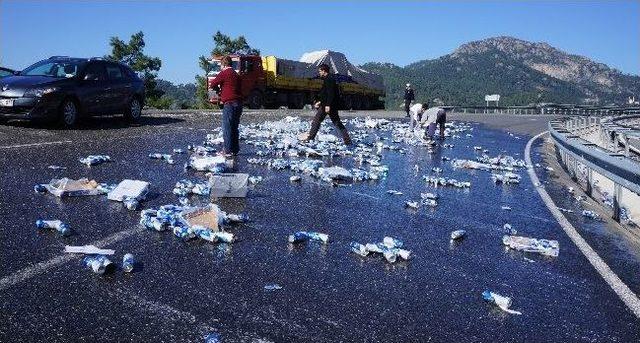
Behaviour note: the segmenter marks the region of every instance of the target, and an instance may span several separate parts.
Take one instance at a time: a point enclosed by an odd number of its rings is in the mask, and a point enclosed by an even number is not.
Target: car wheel
[[[142,106],[139,99],[137,98],[133,98],[130,102],[128,107],[125,112],[125,116],[127,120],[132,121],[138,121],[141,117]]]
[[[71,99],[66,99],[62,104],[60,111],[60,122],[63,126],[68,128],[73,126],[77,123],[79,114],[78,108],[76,103]]]

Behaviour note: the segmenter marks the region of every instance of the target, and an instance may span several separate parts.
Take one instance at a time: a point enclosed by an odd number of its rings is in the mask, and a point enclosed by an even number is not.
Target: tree
[[[160,59],[156,57],[152,57],[145,55],[143,51],[145,46],[144,33],[141,31],[132,35],[128,43],[126,43],[117,37],[111,37],[110,44],[112,51],[110,55],[105,56],[105,58],[123,63],[128,65],[136,72],[140,75],[144,82],[145,86],[145,93],[150,103],[158,103],[164,92],[157,89],[157,73],[160,69],[162,64]]]
[[[211,56],[215,56],[231,54],[256,55],[260,54],[260,50],[250,47],[244,36],[240,36],[234,39],[218,31],[213,36],[214,43],[215,45],[210,54]],[[204,73],[204,76],[198,75],[196,77],[196,92],[197,106],[201,108],[210,108],[211,106],[208,101],[207,86],[207,79],[206,75],[212,70],[212,66],[208,58],[204,56],[199,56],[199,64]]]

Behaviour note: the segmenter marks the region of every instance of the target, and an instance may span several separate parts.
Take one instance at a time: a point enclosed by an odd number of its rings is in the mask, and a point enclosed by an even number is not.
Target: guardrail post
[[[620,218],[621,210],[620,204],[621,198],[622,188],[619,184],[615,183],[614,184],[613,205],[613,214],[612,218],[617,222],[620,222]]]
[[[590,197],[592,196],[593,186],[593,180],[592,169],[587,166],[584,166],[587,168],[587,172],[586,181],[587,182],[586,187],[586,194]]]

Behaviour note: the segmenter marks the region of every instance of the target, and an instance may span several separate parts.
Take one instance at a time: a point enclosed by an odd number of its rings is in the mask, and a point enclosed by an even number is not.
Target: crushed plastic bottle
[[[90,155],[85,158],[83,158],[79,159],[79,162],[88,166],[92,166],[104,163],[105,162],[110,162],[112,161],[110,157],[106,155]]]
[[[418,209],[419,207],[419,203],[416,201],[405,201],[404,205],[406,209],[407,208]]]
[[[169,164],[174,164],[175,162],[173,159],[172,155],[168,154],[152,153],[148,155],[150,156],[149,157],[153,159],[157,159],[166,161]]]
[[[451,240],[456,240],[464,238],[465,234],[466,236],[466,231],[464,230],[456,230],[452,232],[451,233]]]
[[[389,191],[388,189],[386,193],[393,195],[403,195],[403,192],[398,191],[396,190],[390,189]]]
[[[114,270],[115,266],[106,256],[102,255],[91,255],[87,256],[83,259],[83,263],[85,267],[91,269],[95,273],[101,275]]]
[[[301,176],[297,175],[294,175],[289,178],[290,182],[300,182],[301,180]]]
[[[436,207],[438,204],[436,200],[432,199],[422,199],[421,204],[426,205],[424,206]]]
[[[306,231],[298,231],[293,234],[288,236],[289,243],[299,243],[304,242],[308,240],[312,240],[319,241],[325,244],[328,242],[328,235],[326,234],[316,232]]]
[[[502,310],[507,313],[521,315],[521,312],[509,309],[512,303],[512,299],[508,297],[503,296],[488,290],[485,290],[482,294],[482,298],[486,301],[493,303],[499,307]]]
[[[248,182],[253,185],[257,185],[259,183],[263,181],[263,177],[261,176],[252,176],[248,178]]]
[[[124,272],[129,273],[133,272],[135,263],[134,255],[130,253],[128,253],[124,255],[122,264],[122,268]]]
[[[502,208],[500,209],[504,210],[511,211],[511,207],[509,206],[504,205],[500,207]]]
[[[513,235],[517,234],[517,230],[513,229],[511,225],[507,223],[503,225],[503,228],[506,233],[510,235]]]
[[[127,209],[132,210],[137,210],[139,206],[139,202],[136,198],[132,197],[127,197],[123,199],[123,204]]]
[[[268,284],[264,286],[264,290],[269,291],[275,290],[279,290],[282,289],[282,286],[279,285],[274,283],[275,284]]]
[[[511,249],[527,252],[539,253],[544,255],[553,257],[557,257],[559,253],[559,245],[558,241],[552,240],[542,239],[538,239],[526,237],[505,235],[502,240],[504,245]]]
[[[64,236],[68,236],[71,234],[71,230],[68,225],[59,220],[42,220],[40,219],[36,221],[36,227],[39,229],[54,229]]]
[[[183,154],[186,152],[183,149],[175,148],[173,150],[174,155],[175,154]]]

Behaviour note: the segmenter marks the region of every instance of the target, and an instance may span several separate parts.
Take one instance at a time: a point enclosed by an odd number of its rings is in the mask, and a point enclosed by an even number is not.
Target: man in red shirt
[[[239,123],[242,112],[242,105],[241,82],[240,76],[236,72],[231,66],[232,64],[230,56],[224,56],[221,60],[222,71],[212,80],[209,83],[209,87],[212,88],[219,86],[221,87],[221,93],[220,97],[223,104],[222,122],[224,145],[222,154],[229,157],[233,155],[237,155],[239,151]]]

